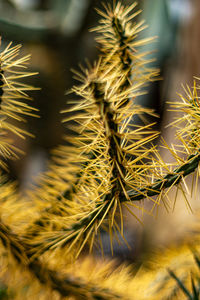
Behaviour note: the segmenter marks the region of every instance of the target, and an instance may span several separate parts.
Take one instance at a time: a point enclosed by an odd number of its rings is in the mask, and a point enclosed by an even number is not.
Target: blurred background
[[[0,34],[2,38],[2,49],[10,41],[23,44],[22,54],[32,53],[30,70],[39,72],[38,76],[30,78],[28,83],[41,88],[41,91],[31,92],[34,99],[34,106],[40,110],[40,119],[29,119],[27,123],[28,128],[36,137],[35,139],[19,140],[14,141],[27,153],[20,160],[10,163],[11,170],[10,175],[13,179],[19,180],[22,189],[26,189],[32,181],[34,176],[46,169],[49,156],[52,149],[63,142],[62,138],[63,134],[67,134],[67,130],[61,123],[62,116],[59,112],[63,109],[70,96],[65,96],[66,91],[75,83],[71,69],[78,69],[78,63],[84,64],[86,58],[92,62],[97,58],[98,52],[94,38],[96,34],[87,31],[97,25],[99,17],[95,10],[95,7],[103,8],[99,0],[0,0]],[[147,49],[153,52],[151,57],[155,58],[154,66],[159,68],[162,79],[149,85],[147,94],[138,100],[142,105],[154,108],[160,117],[158,128],[169,142],[173,140],[174,133],[165,129],[165,125],[173,118],[167,110],[166,100],[178,100],[176,93],[182,91],[181,84],[186,82],[191,85],[194,76],[199,76],[200,70],[199,48],[200,44],[200,0],[141,0],[137,7],[143,9],[143,13],[139,15],[139,19],[145,19],[149,27],[142,33],[143,37],[157,36],[156,41]],[[142,243],[147,243],[148,238],[144,240],[140,234],[127,233],[127,239],[136,239],[142,242],[136,243],[134,255],[137,255]],[[128,256],[125,250],[118,248],[120,256]],[[130,0],[121,0],[124,5],[134,3]],[[163,232],[161,240],[167,241]],[[152,228],[158,225],[153,224]],[[136,228],[137,224],[132,226]],[[169,231],[165,234],[169,235]]]

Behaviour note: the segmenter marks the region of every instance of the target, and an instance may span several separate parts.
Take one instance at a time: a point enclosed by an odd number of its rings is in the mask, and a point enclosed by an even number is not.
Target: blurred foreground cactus
[[[103,10],[97,12],[103,17],[95,29],[101,54],[97,62],[74,73],[81,83],[71,89],[77,95],[77,99],[72,101],[66,109],[64,122],[75,132],[72,138],[66,137],[68,144],[55,149],[48,171],[42,176],[40,186],[28,192],[26,197],[19,196],[14,185],[1,176],[1,216],[0,220],[1,258],[1,281],[2,285],[0,297],[10,299],[174,299],[199,299],[199,261],[198,230],[178,248],[156,253],[150,268],[143,266],[137,271],[133,272],[133,266],[120,265],[115,260],[109,261],[95,257],[95,249],[99,247],[103,253],[102,233],[109,232],[111,253],[114,252],[113,242],[123,240],[131,248],[124,236],[124,209],[129,211],[136,220],[142,223],[145,214],[153,215],[156,207],[160,205],[167,205],[168,201],[176,201],[177,194],[182,192],[187,202],[189,193],[198,193],[199,163],[200,159],[199,144],[200,119],[198,91],[199,87],[195,81],[192,89],[187,87],[180,101],[172,104],[172,109],[183,114],[171,124],[177,131],[178,145],[168,145],[163,139],[163,145],[174,157],[174,163],[168,164],[162,158],[154,142],[159,133],[154,130],[154,123],[149,125],[147,115],[155,115],[153,111],[135,104],[135,99],[144,92],[144,86],[156,78],[159,72],[149,67],[148,53],[140,53],[139,48],[153,39],[139,39],[138,35],[146,26],[143,22],[135,23],[134,19],[139,13],[135,8],[136,4],[126,7],[119,2],[114,2],[113,6],[105,5]],[[16,157],[18,151],[7,137],[9,131],[22,137],[28,133],[17,127],[16,122],[25,120],[21,115],[35,115],[35,109],[25,103],[31,99],[26,92],[34,88],[24,84],[17,80],[34,74],[24,72],[29,56],[17,58],[20,47],[10,45],[0,55],[1,138],[0,147],[2,159],[1,166],[6,169],[5,158]],[[191,174],[194,183],[189,187],[184,178]],[[169,199],[168,192],[173,189],[174,199]],[[16,120],[15,125],[11,121],[12,117]]]

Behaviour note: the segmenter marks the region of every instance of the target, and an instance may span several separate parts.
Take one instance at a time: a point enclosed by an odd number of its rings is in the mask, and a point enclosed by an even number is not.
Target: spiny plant
[[[139,33],[146,27],[143,22],[133,23],[139,12],[135,10],[135,3],[127,7],[114,1],[113,6],[105,5],[103,11],[98,11],[102,18],[95,29],[100,50],[100,57],[95,63],[75,74],[81,83],[71,89],[77,96],[77,101],[73,100],[64,112],[66,116],[64,120],[74,132],[73,138],[66,137],[69,146],[60,146],[54,151],[48,172],[43,175],[40,185],[28,193],[25,199],[18,194],[13,183],[5,182],[2,178],[1,191],[0,225],[1,255],[1,280],[5,297],[9,299],[136,299],[179,299],[185,295],[190,299],[199,299],[199,280],[198,235],[193,235],[195,242],[186,241],[178,250],[173,249],[157,254],[150,269],[145,265],[133,276],[133,266],[123,265],[117,267],[117,262],[98,259],[91,253],[97,247],[104,248],[101,239],[102,232],[108,232],[110,237],[110,248],[113,253],[113,241],[120,241],[120,235],[130,248],[124,236],[124,209],[128,210],[140,223],[145,213],[152,215],[156,207],[175,200],[180,191],[187,200],[187,194],[197,190],[198,184],[200,155],[199,148],[199,128],[200,121],[198,87],[195,81],[192,89],[187,87],[180,101],[172,104],[172,109],[182,112],[182,116],[171,124],[177,131],[178,145],[168,145],[163,139],[163,145],[175,157],[175,163],[166,164],[153,142],[158,136],[153,124],[148,123],[147,115],[155,115],[153,111],[136,104],[135,100],[142,92],[147,83],[156,79],[158,71],[149,67],[150,61],[146,58],[147,53],[140,53],[139,48],[153,39],[138,39]],[[26,131],[20,129],[11,123],[8,118],[24,121],[20,114],[34,115],[34,109],[23,101],[31,99],[25,92],[34,88],[15,80],[34,74],[23,72],[29,57],[17,58],[19,47],[9,44],[0,54],[0,80],[1,126],[2,138],[0,144],[2,159],[1,165],[5,167],[3,160],[11,156],[15,157],[16,150],[6,136],[8,130],[21,136],[27,135]],[[192,173],[197,183],[189,190],[184,177]],[[174,188],[175,199],[169,199],[168,192]],[[196,251],[194,255],[187,246],[189,242]],[[184,276],[180,277],[179,273],[184,272]]]
[[[4,166],[3,159],[9,158],[16,157],[16,153],[20,151],[20,150],[16,148],[8,138],[8,131],[23,138],[25,135],[29,135],[31,134],[15,125],[11,121],[11,119],[15,119],[17,121],[25,121],[22,115],[36,116],[33,112],[38,110],[21,101],[21,99],[28,100],[32,99],[27,95],[26,91],[36,89],[32,87],[18,81],[17,80],[25,77],[34,75],[37,73],[23,72],[30,58],[29,55],[21,58],[17,58],[21,45],[13,46],[11,42],[0,54],[0,82],[1,90],[0,94],[1,98],[0,102],[1,108],[0,115],[1,113],[1,140],[0,149],[2,158],[1,161],[1,165]]]

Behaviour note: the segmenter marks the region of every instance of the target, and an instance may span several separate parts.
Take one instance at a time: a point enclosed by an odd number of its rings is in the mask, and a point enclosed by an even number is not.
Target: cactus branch
[[[143,199],[147,197],[151,197],[160,194],[161,190],[168,188],[174,184],[175,182],[176,186],[184,176],[185,177],[190,174],[194,172],[197,168],[200,161],[200,153],[195,153],[197,154],[190,155],[186,161],[186,162],[181,165],[181,166],[177,168],[172,172],[166,175],[161,179],[157,180],[151,185],[147,187],[143,188],[136,192],[137,191],[128,191],[129,196],[131,201],[138,201]],[[121,202],[126,201],[126,197],[122,197]]]
[[[89,298],[95,300],[117,299],[121,299],[120,295],[116,294],[108,289],[102,289],[97,286],[89,284],[83,282],[78,278],[74,278],[74,276],[66,275],[62,275],[57,271],[51,269],[47,267],[40,262],[38,258],[33,259],[35,260],[30,259],[29,247],[17,234],[13,233],[9,226],[5,224],[1,219],[0,221],[0,238],[5,248],[9,250],[17,262],[18,263],[25,268],[35,275],[35,276],[40,282],[42,284],[50,285],[52,289],[58,291],[63,297],[70,296],[74,296],[76,300],[80,299],[87,300],[89,296]]]

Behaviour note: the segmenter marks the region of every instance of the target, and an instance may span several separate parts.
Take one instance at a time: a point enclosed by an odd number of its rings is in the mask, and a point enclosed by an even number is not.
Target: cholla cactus
[[[21,101],[21,99],[28,100],[32,99],[27,95],[26,91],[36,89],[32,87],[17,81],[19,78],[23,78],[29,76],[35,75],[36,73],[25,72],[24,69],[25,69],[30,58],[29,55],[21,58],[17,58],[21,45],[16,46],[12,46],[12,42],[0,53],[0,80],[1,90],[0,95],[1,113],[0,111],[1,119],[1,140],[0,149],[1,155],[5,158],[12,157],[16,156],[16,151],[18,151],[7,138],[7,131],[10,131],[18,136],[23,137],[30,134],[11,123],[10,118],[14,119],[18,121],[25,121],[21,115],[25,115],[36,116],[33,112],[38,110]],[[1,164],[3,163],[1,158]]]
[[[168,146],[162,141],[177,161],[172,164],[165,163],[152,141],[159,135],[152,129],[154,124],[148,124],[144,115],[154,115],[153,111],[135,104],[135,99],[143,92],[142,88],[150,81],[155,80],[158,71],[149,68],[149,62],[145,57],[145,53],[140,53],[139,48],[153,39],[138,39],[139,34],[145,27],[144,23],[133,24],[132,20],[139,12],[135,10],[135,4],[125,8],[120,2],[105,6],[103,11],[98,11],[102,18],[99,25],[94,29],[98,34],[97,40],[100,45],[101,55],[95,64],[76,74],[80,84],[71,88],[78,98],[64,112],[66,116],[64,121],[75,120],[75,124],[69,125],[77,133],[70,141],[72,146],[61,146],[55,150],[49,170],[43,177],[41,185],[29,194],[32,201],[23,201],[17,194],[12,183],[1,184],[1,215],[0,222],[1,256],[1,280],[7,288],[6,295],[9,299],[133,299],[178,299],[182,292],[190,299],[199,299],[199,289],[194,278],[199,276],[199,259],[184,244],[179,251],[171,250],[166,251],[165,260],[159,252],[150,272],[144,266],[134,278],[131,274],[131,267],[122,265],[116,269],[115,262],[108,262],[94,259],[91,252],[96,247],[103,249],[101,238],[101,231],[108,231],[110,238],[110,246],[113,253],[113,241],[122,237],[125,243],[124,231],[123,208],[127,209],[140,223],[145,213],[152,214],[156,206],[161,204],[172,188],[185,194],[185,177],[193,172],[198,183],[200,153],[199,152],[199,105],[196,82],[191,90],[187,88],[185,96],[181,96],[181,101],[172,105],[175,110],[182,111],[183,116],[170,125],[176,126],[179,145]],[[28,58],[15,59],[20,46],[9,46],[1,53],[0,62],[1,132],[3,136],[0,145],[1,152],[3,157],[15,156],[15,149],[5,137],[6,129],[21,136],[28,133],[7,122],[8,116],[22,121],[20,114],[34,115],[33,108],[21,101],[29,98],[25,91],[33,88],[15,81],[16,79],[34,74],[17,71],[25,66]],[[139,116],[142,124],[134,124],[134,116]],[[152,203],[149,210],[144,206],[145,201]],[[185,274],[182,279],[176,274],[182,270]],[[187,275],[188,270],[193,272],[192,281]],[[83,249],[90,254],[80,256]],[[192,243],[193,248],[198,249],[197,243]],[[173,263],[177,259],[181,260],[179,265]]]

